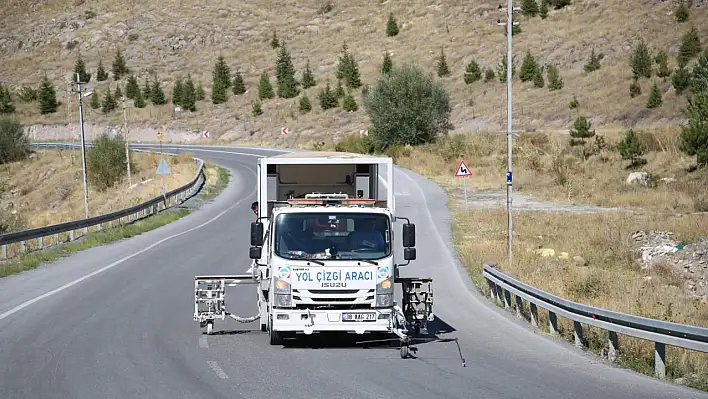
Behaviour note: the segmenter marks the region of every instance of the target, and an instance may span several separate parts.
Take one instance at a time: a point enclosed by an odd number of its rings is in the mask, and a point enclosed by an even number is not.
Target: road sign
[[[287,127],[283,127],[282,129],[281,127],[281,134],[285,135],[289,134],[289,131]]]
[[[461,161],[459,165],[455,174],[456,177],[465,177],[473,175],[467,166],[464,161]]]
[[[158,133],[157,137],[159,141],[162,141],[164,138],[164,134],[160,132],[161,133]]]
[[[360,130],[360,135],[363,136],[368,136],[368,130]]]
[[[210,135],[209,131],[205,130],[204,132],[203,130],[202,136],[205,138],[209,138],[210,136]]]
[[[156,171],[156,174],[161,175],[167,175],[171,174],[171,171],[165,159],[163,159],[165,158],[161,159]]]

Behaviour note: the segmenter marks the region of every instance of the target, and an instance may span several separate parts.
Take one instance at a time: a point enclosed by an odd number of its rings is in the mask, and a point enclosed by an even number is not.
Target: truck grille
[[[293,305],[298,309],[364,309],[373,307],[375,298],[375,289],[361,290],[304,290],[293,289]]]

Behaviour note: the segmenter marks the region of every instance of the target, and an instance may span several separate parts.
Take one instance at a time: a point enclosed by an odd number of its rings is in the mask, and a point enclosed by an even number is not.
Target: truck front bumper
[[[275,308],[273,312],[273,331],[298,332],[308,335],[318,332],[327,332],[331,331],[361,334],[369,332],[393,332],[393,321],[394,313],[392,309],[358,309],[349,311],[345,310],[317,310],[283,309]],[[370,315],[371,320],[350,320],[344,321],[345,315],[360,315],[357,319],[366,314]]]

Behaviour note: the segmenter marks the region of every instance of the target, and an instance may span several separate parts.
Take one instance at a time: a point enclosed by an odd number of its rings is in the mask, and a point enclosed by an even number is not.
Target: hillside
[[[126,0],[106,1],[10,0],[0,14],[0,82],[14,90],[24,84],[37,88],[45,72],[55,85],[61,105],[56,113],[41,116],[36,103],[17,102],[17,113],[26,124],[67,124],[66,81],[80,53],[92,78],[87,88],[104,94],[107,86],[115,90],[111,68],[117,48],[121,50],[129,69],[135,73],[142,88],[146,77],[156,75],[169,99],[175,78],[190,76],[205,87],[206,99],[196,103],[197,111],[176,113],[171,103],[138,109],[128,100],[128,118],[136,135],[143,129],[165,129],[169,132],[182,132],[180,139],[206,129],[221,139],[278,138],[279,127],[286,126],[293,132],[326,140],[368,127],[360,88],[353,92],[360,109],[350,113],[340,108],[322,111],[316,96],[328,80],[335,89],[337,63],[345,41],[359,68],[363,84],[373,85],[380,70],[383,54],[388,50],[394,64],[412,60],[435,74],[439,55],[443,48],[451,74],[443,79],[451,94],[453,106],[451,121],[457,131],[504,130],[505,121],[506,86],[497,79],[466,84],[463,77],[467,64],[474,58],[483,70],[495,68],[505,55],[505,30],[495,22],[505,16],[497,10],[498,1],[427,1],[395,2],[389,1],[327,2],[320,0],[261,1],[257,4],[202,1],[161,1],[150,5]],[[693,0],[687,21],[679,24],[674,15],[676,1],[634,0],[573,0],[572,4],[557,10],[550,8],[547,18],[518,16],[522,32],[514,36],[517,71],[514,81],[515,129],[540,130],[567,130],[577,115],[589,116],[596,127],[614,128],[635,124],[646,126],[673,124],[682,121],[681,109],[686,99],[676,95],[669,78],[640,78],[642,95],[630,98],[631,72],[629,61],[636,44],[643,38],[654,56],[660,49],[668,54],[669,67],[674,69],[682,35],[695,25],[703,44],[708,38],[708,11],[703,1]],[[299,98],[264,100],[262,116],[251,115],[251,104],[257,99],[260,74],[266,71],[275,89],[275,67],[278,51],[269,46],[274,30],[290,52],[299,80],[308,61],[318,85],[307,90],[313,111],[303,115],[298,110]],[[239,96],[230,92],[226,104],[212,105],[210,98],[213,67],[219,54],[223,55],[232,73],[242,72],[247,92]],[[539,65],[557,65],[564,86],[559,90],[549,91],[547,75],[543,89],[519,81],[519,70],[526,50],[538,58]],[[107,115],[85,106],[88,128],[102,129],[108,124],[122,124],[120,101],[117,109]],[[658,83],[664,101],[659,108],[647,109],[646,105],[653,80]],[[600,69],[589,74],[582,69],[592,50],[603,55]],[[399,34],[390,38],[385,34],[389,12],[397,19]],[[99,59],[111,78],[97,83],[95,76]],[[75,121],[78,115],[74,96],[70,120]],[[580,104],[576,110],[568,107],[574,96]],[[125,77],[119,83],[124,93]]]

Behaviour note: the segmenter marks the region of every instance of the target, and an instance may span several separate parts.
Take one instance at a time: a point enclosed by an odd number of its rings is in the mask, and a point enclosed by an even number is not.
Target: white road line
[[[85,280],[117,266],[132,258],[137,256],[154,248],[165,242],[202,228],[212,223],[234,208],[239,205],[256,192],[256,189],[247,196],[238,201],[206,222],[177,234],[170,236],[158,241],[143,249],[120,259],[95,271],[62,286],[21,304],[4,313],[0,314],[0,321],[39,301],[69,288]]]
[[[208,364],[212,370],[216,373],[219,378],[224,379],[229,379],[229,376],[224,372],[216,361],[207,361]]]
[[[207,336],[205,335],[201,335],[203,336],[200,336],[198,341],[199,343],[199,347],[202,348],[208,349],[209,347],[207,340]]]

